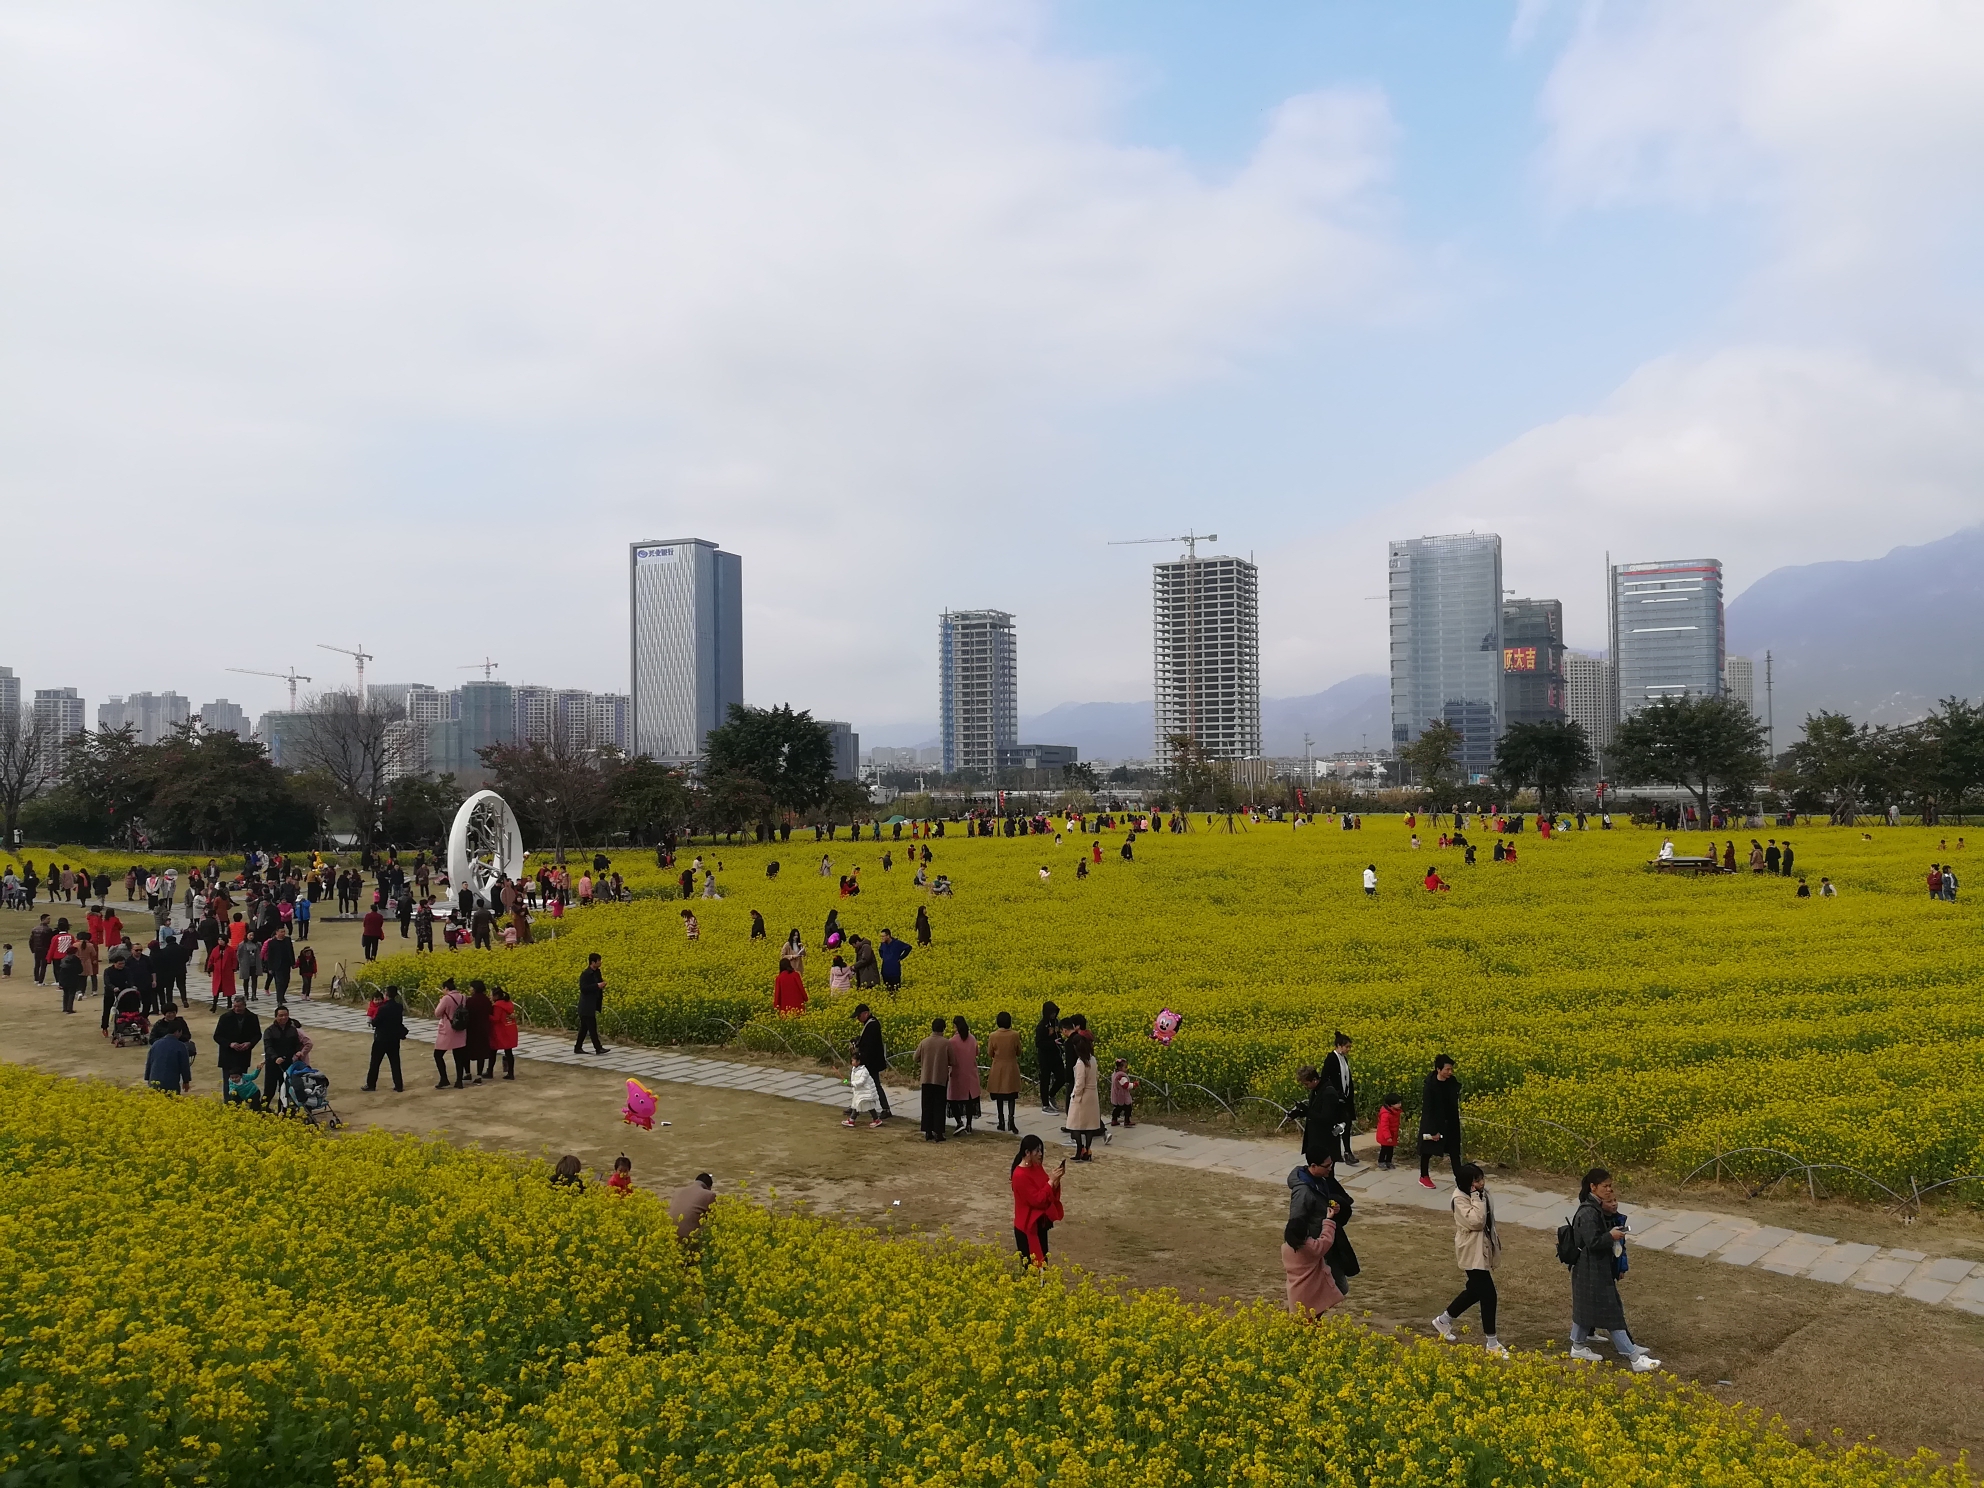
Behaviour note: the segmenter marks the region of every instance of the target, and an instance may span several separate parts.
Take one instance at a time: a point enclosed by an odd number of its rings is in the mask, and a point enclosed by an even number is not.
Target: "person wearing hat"
[[[882,1077],[887,1068],[887,1064],[883,1033],[879,1020],[872,1013],[867,1003],[857,1005],[852,1016],[861,1027],[856,1042],[857,1055],[875,1082],[878,1106],[878,1122],[889,1118],[892,1114]]]

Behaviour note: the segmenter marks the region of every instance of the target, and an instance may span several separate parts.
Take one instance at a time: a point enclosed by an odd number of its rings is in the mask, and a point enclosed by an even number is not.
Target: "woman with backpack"
[[[1635,1372],[1653,1372],[1661,1363],[1630,1337],[1617,1285],[1618,1277],[1627,1270],[1625,1217],[1618,1213],[1616,1188],[1608,1170],[1594,1167],[1583,1178],[1576,1215],[1558,1231],[1558,1258],[1572,1268],[1572,1299],[1571,1358],[1595,1363],[1599,1356],[1589,1343],[1595,1330],[1607,1330],[1615,1348]]]
[[[454,1088],[463,1088],[469,1075],[469,1064],[467,1047],[469,1018],[467,1000],[454,986],[452,977],[442,983],[442,994],[435,1007],[436,1027],[434,1046],[434,1058],[439,1078],[436,1089],[449,1089],[449,1055],[452,1054],[455,1072]]]
[[[1433,1322],[1433,1327],[1446,1342],[1455,1342],[1454,1318],[1479,1303],[1486,1351],[1493,1357],[1508,1357],[1508,1352],[1497,1337],[1497,1295],[1492,1274],[1502,1249],[1482,1167],[1471,1162],[1459,1165],[1451,1207],[1455,1222],[1455,1246],[1457,1261],[1466,1278],[1466,1287]]]

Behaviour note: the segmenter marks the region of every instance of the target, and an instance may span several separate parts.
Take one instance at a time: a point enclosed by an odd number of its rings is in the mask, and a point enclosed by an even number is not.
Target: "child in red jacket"
[[[1398,1141],[1401,1122],[1402,1097],[1393,1091],[1384,1097],[1377,1115],[1374,1135],[1379,1154],[1379,1169],[1388,1170],[1393,1168],[1394,1150]]]

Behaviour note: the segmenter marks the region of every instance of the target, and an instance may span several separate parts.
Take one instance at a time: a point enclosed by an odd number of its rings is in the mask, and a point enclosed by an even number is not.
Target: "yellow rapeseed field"
[[[687,1253],[656,1198],[552,1189],[543,1165],[403,1137],[329,1134],[205,1101],[115,1090],[0,1066],[0,1481],[25,1485],[281,1483],[352,1488],[658,1488],[680,1485],[1191,1485],[1769,1485],[1774,1488],[1970,1487],[1968,1472],[1860,1448],[1814,1450],[1690,1387],[1380,1337],[1344,1321],[1301,1326],[1269,1306],[1221,1314],[1160,1294],[1118,1296],[1075,1274],[1026,1279],[994,1250],[897,1240],[724,1200]]]
[[[608,1035],[651,1041],[727,1041],[735,1025],[770,1022],[777,944],[795,927],[806,941],[810,1010],[780,1033],[807,1052],[845,1046],[852,997],[827,997],[829,957],[820,950],[826,912],[872,938],[885,927],[908,937],[917,906],[928,906],[936,939],[910,956],[900,996],[873,995],[893,1044],[907,1049],[932,1015],[962,1013],[984,1028],[1002,1008],[1029,1029],[1045,999],[1087,1015],[1103,1048],[1187,1099],[1292,1096],[1295,1066],[1321,1057],[1337,1027],[1353,1035],[1365,1116],[1389,1087],[1414,1106],[1420,1077],[1439,1050],[1458,1059],[1477,1147],[1508,1145],[1519,1122],[1524,1153],[1575,1164],[1591,1142],[1605,1160],[1682,1172],[1722,1151],[1760,1146],[1863,1169],[1896,1188],[1984,1170],[1984,954],[1977,903],[1931,901],[1923,884],[1930,861],[1984,860],[1984,838],[1958,852],[1960,829],[1807,827],[1732,834],[1746,857],[1750,836],[1788,837],[1813,888],[1829,875],[1840,896],[1797,900],[1793,881],[1755,874],[1689,880],[1646,872],[1662,834],[1629,826],[1544,839],[1523,832],[1517,864],[1490,862],[1491,836],[1474,829],[1480,860],[1470,869],[1421,821],[1416,851],[1401,817],[1367,817],[1362,831],[1266,824],[1230,834],[1196,817],[1192,833],[1143,835],[1125,864],[1120,830],[1101,837],[1104,860],[1078,881],[1076,857],[1098,838],[947,838],[927,844],[957,893],[935,900],[912,884],[907,841],[700,848],[727,897],[692,901],[702,938],[687,942],[675,901],[657,896],[537,923],[557,940],[517,950],[388,961],[372,972],[430,992],[442,976],[500,978],[539,1022],[569,1024],[586,951],[605,955]],[[1169,1051],[1149,1039],[1152,1018],[1167,1005],[1185,1014],[1184,1031]],[[621,852],[615,865],[658,893],[668,887],[651,858]],[[858,866],[863,893],[839,899],[837,876]],[[1419,887],[1429,864],[1454,886],[1436,895]],[[762,912],[770,938],[749,940],[750,910]],[[1375,900],[1359,884],[1368,862],[1380,873]]]

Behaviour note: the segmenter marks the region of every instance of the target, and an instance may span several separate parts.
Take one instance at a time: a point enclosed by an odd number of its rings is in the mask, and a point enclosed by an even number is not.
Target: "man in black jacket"
[[[1355,1087],[1349,1059],[1352,1039],[1339,1030],[1335,1034],[1332,1054],[1326,1058],[1321,1068],[1318,1094],[1321,1098],[1321,1109],[1326,1131],[1333,1140],[1340,1141],[1341,1158],[1347,1165],[1358,1165],[1352,1149],[1352,1134],[1356,1117]]]
[[[1307,1094],[1286,1112],[1300,1122],[1303,1137],[1301,1149],[1306,1163],[1334,1162],[1337,1154],[1337,1144],[1328,1120],[1328,1105],[1322,1089],[1320,1074],[1314,1066],[1305,1065],[1298,1069],[1296,1078]]]
[[[261,953],[261,967],[275,996],[276,1006],[280,1008],[286,1006],[286,995],[295,962],[295,950],[288,926],[281,926],[274,935],[263,943]]]
[[[1436,1153],[1445,1153],[1457,1180],[1462,1151],[1460,1110],[1461,1085],[1450,1057],[1443,1052],[1435,1057],[1433,1069],[1423,1080],[1420,1116],[1420,1184],[1428,1189],[1435,1186],[1429,1175],[1430,1157]]]
[[[399,988],[388,985],[383,1001],[371,1020],[373,1039],[369,1068],[363,1090],[376,1091],[378,1074],[382,1060],[390,1063],[395,1092],[404,1092],[399,1045],[408,1034]]]
[[[866,1003],[857,1006],[852,1016],[861,1027],[857,1039],[857,1055],[874,1080],[877,1094],[877,1122],[888,1119],[892,1114],[882,1077],[887,1070],[887,1062],[882,1027]]]
[[[598,1016],[603,1007],[604,980],[600,954],[594,952],[588,956],[588,965],[579,978],[578,1027],[574,1049],[574,1053],[583,1053],[586,1037],[591,1036],[595,1054],[603,1054],[610,1051],[601,1044],[598,1028]]]
[[[263,1038],[259,1017],[247,1009],[246,994],[235,993],[229,1010],[219,1016],[213,1036],[218,1047],[221,1084],[224,1093],[229,1080],[244,1074],[253,1062],[255,1051]]]
[[[55,965],[54,973],[56,981],[62,992],[63,1013],[75,1012],[75,1000],[87,984],[87,976],[81,959],[72,941],[71,949]]]

